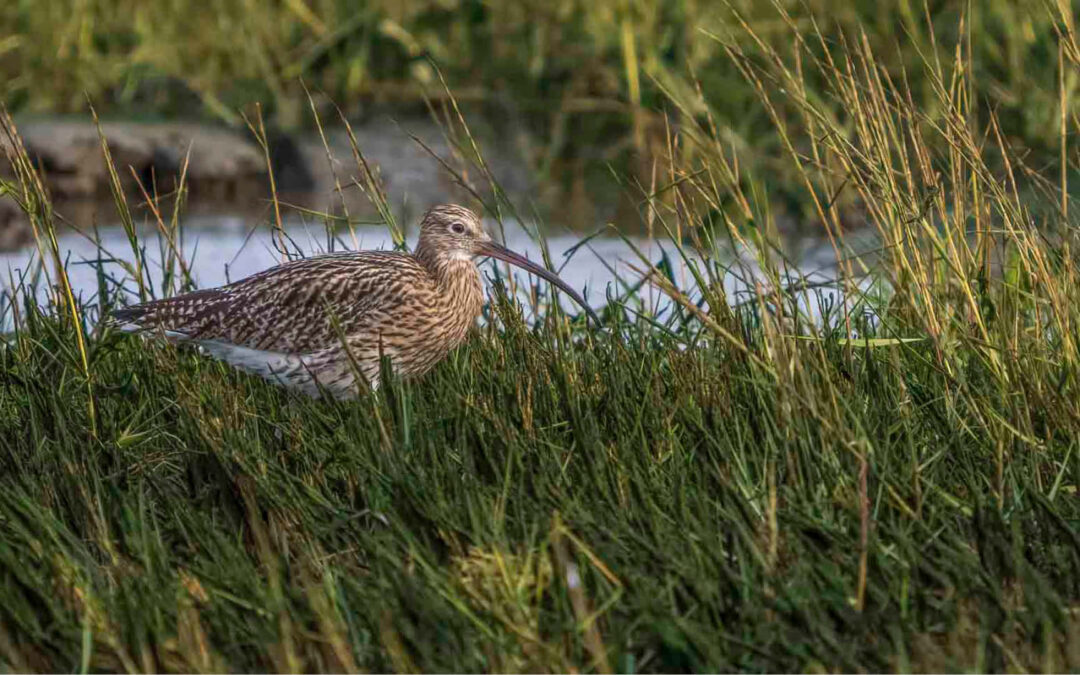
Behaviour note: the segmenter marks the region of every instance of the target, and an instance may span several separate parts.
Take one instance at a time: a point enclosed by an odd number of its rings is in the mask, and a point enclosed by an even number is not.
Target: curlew
[[[444,205],[431,208],[422,219],[418,245],[413,253],[394,251],[364,251],[327,254],[288,262],[222,287],[207,289],[116,310],[113,315],[122,330],[163,332],[169,338],[196,343],[212,356],[276,383],[316,396],[324,392],[339,399],[355,396],[362,386],[378,386],[381,356],[389,357],[392,369],[403,376],[417,376],[427,372],[463,341],[481,311],[484,296],[476,260],[489,256],[515,265],[547,280],[568,294],[600,323],[582,297],[552,273],[492,241],[473,212],[460,206]]]

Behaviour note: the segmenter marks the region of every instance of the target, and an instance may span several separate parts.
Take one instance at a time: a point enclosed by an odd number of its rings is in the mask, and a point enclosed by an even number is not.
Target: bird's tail
[[[109,325],[119,330],[130,332],[149,329],[162,329],[168,332],[188,333],[197,329],[204,321],[208,310],[222,293],[217,289],[207,289],[169,298],[159,299],[113,310],[110,317]]]

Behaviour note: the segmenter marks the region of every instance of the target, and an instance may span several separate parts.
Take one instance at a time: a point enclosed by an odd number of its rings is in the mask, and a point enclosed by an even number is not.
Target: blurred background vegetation
[[[815,22],[839,54],[842,40],[867,39],[890,74],[907,79],[917,106],[932,116],[938,104],[925,63],[954,63],[957,46],[973,49],[968,92],[972,116],[995,110],[1009,144],[1027,151],[1026,164],[1055,177],[1060,170],[1061,86],[1071,93],[1077,84],[1073,71],[1059,82],[1057,33],[1072,20],[1069,0],[1020,2],[939,0],[782,0],[521,0],[513,2],[482,0],[80,0],[14,0],[0,4],[0,99],[18,115],[87,114],[87,96],[105,116],[138,119],[206,118],[241,127],[240,109],[258,101],[279,130],[301,130],[312,125],[305,84],[329,113],[335,103],[353,120],[388,109],[395,114],[423,111],[425,96],[443,96],[440,72],[457,98],[501,137],[512,138],[541,182],[606,173],[612,165],[641,175],[679,115],[709,113],[739,160],[744,181],[764,180],[774,198],[807,216],[799,181],[783,153],[781,137],[762,111],[752,86],[736,69],[725,46],[754,47],[739,22],[745,20],[759,37],[788,53],[794,51],[784,13],[805,33]],[[836,100],[811,79],[821,106]],[[1070,117],[1076,115],[1076,97],[1068,96]],[[672,100],[689,102],[675,112]]]

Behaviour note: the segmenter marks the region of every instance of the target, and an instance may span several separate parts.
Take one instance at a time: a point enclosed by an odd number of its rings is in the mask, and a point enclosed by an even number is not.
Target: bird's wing
[[[410,286],[428,283],[428,275],[424,268],[409,255],[397,252],[369,251],[343,254],[332,254],[292,261],[219,288],[207,289],[116,310],[112,316],[122,327],[130,329],[155,329],[188,339],[221,341],[250,348],[288,353],[308,353],[340,343],[341,335],[360,330],[373,314],[391,313],[408,300]]]

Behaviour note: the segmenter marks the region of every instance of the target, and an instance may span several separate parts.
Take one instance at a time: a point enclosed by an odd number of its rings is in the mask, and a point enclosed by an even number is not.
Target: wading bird
[[[552,273],[492,241],[473,212],[456,204],[432,207],[423,218],[416,252],[374,251],[334,253],[289,262],[219,288],[207,289],[116,310],[113,315],[122,330],[163,332],[167,337],[198,344],[214,357],[279,384],[316,396],[323,391],[337,398],[353,398],[364,384],[378,386],[381,356],[389,357],[393,370],[404,376],[417,376],[429,370],[466,339],[467,332],[481,312],[484,297],[476,258],[492,257],[520,267],[554,284],[573,298],[599,325],[599,320],[580,295]]]

